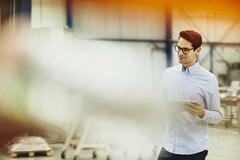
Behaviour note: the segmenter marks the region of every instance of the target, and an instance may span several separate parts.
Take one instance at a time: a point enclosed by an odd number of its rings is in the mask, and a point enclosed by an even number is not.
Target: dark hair
[[[200,47],[202,43],[202,36],[197,32],[191,30],[187,30],[185,31],[181,31],[179,34],[179,39],[180,37],[183,38],[192,43],[192,46],[195,51],[198,47]]]

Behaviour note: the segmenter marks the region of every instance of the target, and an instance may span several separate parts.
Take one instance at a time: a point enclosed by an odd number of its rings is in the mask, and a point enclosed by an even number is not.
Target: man
[[[201,67],[198,61],[198,56],[201,50],[202,38],[200,34],[194,31],[188,30],[180,32],[178,42],[175,49],[178,54],[179,62],[180,64],[169,68],[165,70],[162,79],[162,91],[164,98],[169,102],[187,101],[184,109],[179,112],[174,112],[169,118],[167,132],[163,143],[163,147],[157,160],[205,160],[208,152],[208,123],[217,124],[222,120],[222,114],[220,110],[220,100],[218,84],[216,77],[212,73]]]

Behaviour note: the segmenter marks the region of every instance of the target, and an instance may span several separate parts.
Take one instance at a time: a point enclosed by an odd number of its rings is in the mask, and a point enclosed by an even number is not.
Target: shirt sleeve
[[[221,104],[220,103],[220,99],[218,83],[216,78],[214,76],[214,78],[209,84],[208,91],[206,93],[205,98],[206,104],[205,113],[202,119],[204,121],[208,123],[215,124],[216,124],[220,123],[223,117],[223,114],[220,108]]]

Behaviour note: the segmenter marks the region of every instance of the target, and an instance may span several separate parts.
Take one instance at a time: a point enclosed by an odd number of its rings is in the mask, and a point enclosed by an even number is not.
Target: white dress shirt
[[[193,65],[187,68],[183,68],[181,64],[171,67],[165,70],[162,79],[162,90],[161,90],[165,100],[172,101],[180,100],[185,101],[196,101],[200,103],[205,109],[205,113],[203,119],[196,116],[192,116],[189,112],[184,111],[172,114],[168,120],[168,125],[166,134],[164,140],[163,147],[168,151],[175,154],[193,154],[204,150],[208,150],[208,123],[216,124],[220,122],[222,119],[223,114],[220,110],[220,100],[218,84],[216,77],[210,72],[199,65],[199,61]]]

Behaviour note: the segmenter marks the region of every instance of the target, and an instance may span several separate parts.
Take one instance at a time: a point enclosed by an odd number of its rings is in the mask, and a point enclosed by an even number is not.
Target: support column
[[[214,45],[212,44],[210,44],[210,72],[214,73],[213,72],[213,68],[214,66],[213,67],[214,62],[213,59],[213,55]]]
[[[70,29],[73,28],[73,21],[72,6],[72,0],[66,0],[66,23],[69,29],[70,27]]]
[[[166,35],[165,40],[166,38],[166,53],[167,63],[167,67],[170,67],[172,64],[172,16],[171,9],[172,8],[168,7],[166,9]]]

